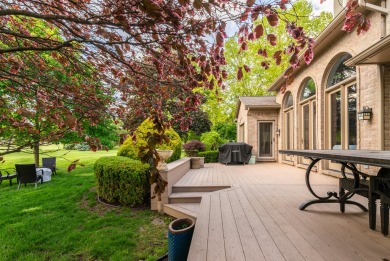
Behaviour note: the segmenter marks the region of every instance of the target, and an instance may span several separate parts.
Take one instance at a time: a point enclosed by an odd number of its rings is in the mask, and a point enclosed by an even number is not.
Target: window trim
[[[334,91],[334,90],[339,88],[339,87],[341,88],[343,86],[349,85],[350,82],[356,82],[356,76],[357,75],[353,76],[344,80],[343,81],[338,83],[335,85],[325,89],[325,93],[327,93],[327,94]]]

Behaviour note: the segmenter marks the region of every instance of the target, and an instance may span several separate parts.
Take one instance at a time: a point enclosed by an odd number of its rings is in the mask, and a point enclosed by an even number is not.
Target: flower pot
[[[193,219],[187,218],[177,219],[173,221],[169,224],[168,239],[168,261],[180,261],[187,260],[187,258],[192,238],[194,230],[195,223]]]
[[[191,157],[191,169],[199,169],[204,167],[204,157]]]

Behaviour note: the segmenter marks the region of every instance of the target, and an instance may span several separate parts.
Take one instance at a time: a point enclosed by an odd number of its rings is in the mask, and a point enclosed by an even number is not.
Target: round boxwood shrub
[[[218,149],[224,142],[224,141],[220,136],[218,132],[214,131],[210,131],[210,132],[203,133],[201,136],[201,143],[202,141],[205,145],[206,150],[210,151],[211,150],[218,150]]]
[[[149,164],[144,164],[137,160],[130,159],[126,157],[116,156],[111,156],[109,157],[102,157],[95,162],[94,169],[96,180],[97,193],[99,197],[107,202],[112,203],[119,204],[132,207],[139,204],[143,203],[150,193],[149,176]]]
[[[146,137],[148,132],[153,133],[157,133],[157,129],[154,129],[154,124],[148,118],[138,127],[134,133],[136,135],[136,139],[134,142],[133,137],[128,137],[123,144],[119,148],[117,155],[122,156],[128,157],[134,159],[139,159],[138,152],[139,154],[139,148],[147,145]],[[166,162],[168,163],[180,159],[181,155],[182,142],[180,136],[172,129],[174,128],[170,128],[165,131],[165,135],[169,137],[170,141],[169,143],[158,144],[156,149],[169,150],[173,150],[173,154]]]

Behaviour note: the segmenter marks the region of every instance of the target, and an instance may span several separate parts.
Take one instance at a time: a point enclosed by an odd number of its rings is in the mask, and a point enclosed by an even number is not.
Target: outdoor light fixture
[[[361,111],[359,111],[358,115],[358,119],[361,120],[370,120],[371,118],[372,110],[373,109],[366,106],[365,105]]]
[[[277,134],[275,135],[280,135],[280,129],[276,129],[275,133]]]

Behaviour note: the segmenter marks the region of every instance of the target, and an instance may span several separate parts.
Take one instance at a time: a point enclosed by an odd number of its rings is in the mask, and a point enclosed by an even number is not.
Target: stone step
[[[169,197],[169,202],[170,204],[175,203],[200,203],[201,201],[202,196],[208,193],[209,192],[179,192],[177,193],[172,193]]]
[[[178,218],[191,218],[196,221],[197,217],[197,214],[199,210],[200,203],[177,203],[175,204],[164,204],[164,213],[173,217]]]
[[[228,188],[232,187],[229,185],[213,185],[211,186],[174,186],[172,187],[172,191],[173,193],[186,192],[212,192]]]

